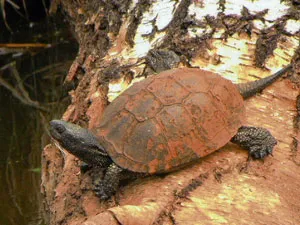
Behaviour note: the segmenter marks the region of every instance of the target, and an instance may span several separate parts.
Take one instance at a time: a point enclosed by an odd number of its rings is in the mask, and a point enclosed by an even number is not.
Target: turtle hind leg
[[[240,127],[237,133],[231,140],[232,142],[237,144],[248,151],[250,156],[255,159],[260,159],[264,158],[270,154],[272,154],[273,149],[277,142],[276,140],[267,129],[259,127],[241,126],[243,127]]]

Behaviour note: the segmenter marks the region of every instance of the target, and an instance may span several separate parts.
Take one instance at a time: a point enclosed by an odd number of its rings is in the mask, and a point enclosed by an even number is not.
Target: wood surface
[[[223,148],[182,170],[163,176],[155,176],[139,179],[122,186],[114,198],[109,201],[101,202],[92,191],[91,178],[89,174],[81,174],[79,168],[80,162],[73,156],[67,153],[62,154],[54,145],[47,145],[43,152],[42,190],[49,219],[49,224],[83,224],[87,225],[116,224],[130,225],[139,224],[183,224],[203,224],[207,225],[226,224],[260,224],[297,225],[300,220],[300,160],[298,142],[300,137],[298,128],[299,104],[297,100],[299,93],[299,33],[300,23],[291,12],[299,12],[298,6],[287,1],[237,1],[202,1],[146,1],[144,7],[136,7],[142,2],[121,1],[104,4],[102,0],[96,8],[86,4],[72,5],[71,1],[61,1],[61,7],[71,19],[76,31],[80,45],[80,50],[67,77],[66,82],[76,79],[80,81],[76,89],[70,93],[73,101],[62,118],[90,128],[94,127],[101,119],[102,113],[108,103],[135,81],[144,79],[145,70],[148,76],[156,72],[150,71],[144,58],[150,49],[170,49],[182,53],[179,66],[198,67],[218,73],[236,83],[254,80],[270,75],[289,63],[293,63],[293,70],[259,94],[245,101],[247,125],[261,126],[269,129],[278,141],[273,154],[263,160],[248,160],[247,152],[230,143]],[[108,9],[112,9],[112,16],[120,15],[120,28],[106,33],[109,45],[103,39],[104,31],[99,28]],[[195,25],[182,35],[180,30],[186,20],[194,21]],[[92,25],[94,30],[83,29]],[[260,13],[268,8],[268,13]],[[84,68],[84,75],[79,69]],[[127,3],[131,7],[123,7]],[[136,28],[132,25],[135,20]]]

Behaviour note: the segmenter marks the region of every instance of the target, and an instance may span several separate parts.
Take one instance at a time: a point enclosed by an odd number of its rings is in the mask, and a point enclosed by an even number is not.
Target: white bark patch
[[[264,21],[264,22],[260,20],[256,19],[258,20],[253,20],[253,24],[256,29],[261,30],[269,28],[275,24],[272,22]]]
[[[250,40],[247,36],[243,37],[236,34],[230,37],[225,41],[218,39],[213,39],[211,43],[211,49],[207,51],[211,59],[216,55],[220,57],[220,62],[216,66],[214,63],[210,63],[206,62],[199,58],[194,60],[192,63],[193,66],[199,66],[208,70],[219,73],[226,78],[229,79],[235,83],[237,83],[239,80],[239,70],[244,69],[239,65],[246,65],[251,66],[253,63],[253,59],[249,56],[254,54],[256,38],[254,34]],[[233,68],[235,68],[235,71],[238,71],[238,72],[232,72]]]
[[[276,19],[281,17],[287,13],[288,7],[285,2],[280,3],[280,0],[270,0],[266,1],[250,0],[240,0],[242,1],[227,0],[225,4],[225,15],[233,14],[241,16],[241,12],[244,6],[253,14],[269,9],[265,17],[266,21],[256,20],[253,21],[255,29],[250,38],[246,35],[242,35],[235,34],[226,40],[222,40],[225,30],[222,28],[215,31],[211,40],[211,48],[207,49],[208,58],[194,58],[191,64],[195,66],[218,73],[235,83],[242,82],[249,80],[254,80],[258,77],[265,77],[277,71],[289,63],[294,52],[298,45],[299,38],[295,37],[286,37],[285,43],[279,43],[272,56],[267,59],[266,66],[269,71],[256,68],[254,63],[256,43],[260,30],[271,27]],[[111,51],[113,57],[124,58],[126,62],[132,59],[137,59],[143,57],[155,46],[159,46],[165,36],[165,29],[169,25],[180,2],[169,0],[156,0],[143,15],[135,35],[133,48],[129,48],[124,41],[130,17],[125,19],[119,37],[116,41],[118,48],[115,47],[115,51]],[[208,0],[204,1],[195,1],[189,6],[188,15],[193,16],[198,20],[203,20],[207,15],[216,17],[221,12],[219,0]],[[144,78],[133,79],[131,83],[127,80],[121,79],[109,84],[109,92],[108,97],[110,102],[135,82]],[[188,38],[198,38],[206,34],[211,33],[212,29],[208,24],[206,27],[190,27],[187,34]],[[293,34],[300,30],[300,21],[289,19],[284,29]],[[137,3],[137,0],[132,3],[129,11],[133,14],[133,10]],[[219,63],[214,62],[215,57],[219,58]]]
[[[277,44],[277,48],[274,50],[273,55],[268,58],[266,62],[266,66],[269,70],[262,69],[255,67],[255,61],[254,63],[256,43],[258,36],[253,32],[250,39],[247,35],[241,35],[235,34],[231,37],[230,37],[225,41],[218,39],[211,39],[210,49],[207,52],[209,56],[209,60],[199,57],[192,60],[191,65],[197,67],[217,73],[230,80],[235,83],[245,82],[251,80],[257,80],[258,77],[262,78],[276,72],[290,63],[292,57],[299,44],[299,38],[286,36]],[[214,56],[218,56],[220,60],[218,64],[213,63]]]
[[[136,6],[139,0],[132,0],[128,10],[129,13],[135,13],[131,11],[136,7]]]
[[[287,13],[287,9],[290,7],[284,2],[279,1],[281,0],[275,0],[259,1],[255,0],[251,1],[252,0],[240,0],[238,1],[234,0],[227,0],[225,5],[225,9],[224,13],[227,15],[233,14],[240,15],[243,8],[244,6],[248,9],[251,14],[255,14],[262,11],[267,9],[268,13],[264,16],[264,19],[273,21],[283,16]]]
[[[125,90],[128,88],[129,84],[124,78],[122,78],[117,81],[111,82],[109,84],[109,91],[107,97],[108,97],[108,101],[111,102]]]
[[[160,31],[167,27],[172,20],[175,12],[180,2],[181,1],[159,0],[153,3],[147,12],[144,13],[143,17],[139,26],[138,26],[136,34],[134,40],[135,44],[134,48],[132,52],[136,57],[141,57],[145,56],[152,47],[160,43],[166,32],[156,32],[152,38],[146,37],[153,32],[155,28]]]
[[[281,3],[280,0],[257,1],[257,0],[252,1],[250,0],[238,0],[240,1],[232,0],[227,0],[225,4],[225,9],[224,11],[225,15],[236,15],[241,16],[241,13],[244,7],[248,9],[251,14],[255,14],[262,11],[267,9],[268,13],[263,17],[266,21],[265,23],[256,21],[256,28],[260,29],[264,29],[274,25],[273,21],[285,15],[290,7],[284,2]],[[205,1],[197,2],[191,4],[189,8],[189,15],[194,16],[198,20],[203,21],[206,16],[211,16],[216,17],[221,11],[219,3],[219,0],[209,0]]]
[[[123,78],[122,78],[117,81],[109,83],[109,91],[107,97],[108,97],[108,101],[111,102],[117,97],[124,91],[134,84],[135,83],[140,81],[146,78],[142,77],[138,77],[140,78],[135,78],[135,79],[131,81],[133,82],[129,82]]]
[[[158,3],[160,4],[154,4],[152,15],[153,15],[157,14],[156,18],[156,22],[155,25],[157,26],[158,30],[162,30],[162,29],[166,28],[171,21],[172,20],[176,2],[175,1],[163,0]]]
[[[300,31],[300,21],[298,20],[297,20],[289,19],[291,20],[287,20],[287,22],[285,28],[286,31],[292,34],[296,34],[295,33]]]
[[[217,17],[218,13],[222,11],[219,8],[219,0],[207,0],[206,2],[202,1],[196,2],[191,4],[188,11],[189,11],[189,15],[194,15],[197,20],[203,20],[207,15]]]

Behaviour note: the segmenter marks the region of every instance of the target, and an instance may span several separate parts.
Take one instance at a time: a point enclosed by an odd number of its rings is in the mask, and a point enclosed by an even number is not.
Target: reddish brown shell
[[[213,152],[226,144],[236,134],[237,130],[242,124],[244,116],[243,100],[236,86],[229,81],[214,73],[197,69],[185,68],[165,71],[134,84],[113,101],[106,109],[100,124],[95,131],[101,142],[115,163],[122,167],[132,171],[150,173],[167,172]]]

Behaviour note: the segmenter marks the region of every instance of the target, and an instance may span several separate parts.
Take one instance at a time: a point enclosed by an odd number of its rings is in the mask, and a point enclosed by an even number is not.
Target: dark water
[[[50,141],[47,133],[48,121],[52,118],[59,118],[67,105],[69,100],[67,93],[62,86],[63,80],[67,72],[72,61],[76,57],[77,47],[75,41],[64,37],[63,42],[61,37],[50,40],[56,42],[53,47],[36,51],[34,53],[26,54],[19,58],[8,57],[4,60],[0,61],[0,68],[11,62],[15,64],[5,69],[0,70],[0,77],[17,89],[18,84],[21,82],[25,90],[32,100],[40,102],[49,112],[38,110],[23,103],[12,94],[12,92],[0,85],[0,197],[0,225],[31,225],[45,224],[43,217],[43,199],[40,193],[41,173],[41,153],[44,146]],[[20,81],[15,77],[20,77]]]
[[[1,105],[0,116],[0,183],[1,187],[0,192],[0,224],[6,225],[21,224],[43,224],[41,213],[42,199],[39,192],[40,186],[40,157],[43,144],[43,140],[48,141],[44,136],[45,132],[37,111],[21,105],[17,100],[13,98],[9,92],[0,87],[0,101]]]

